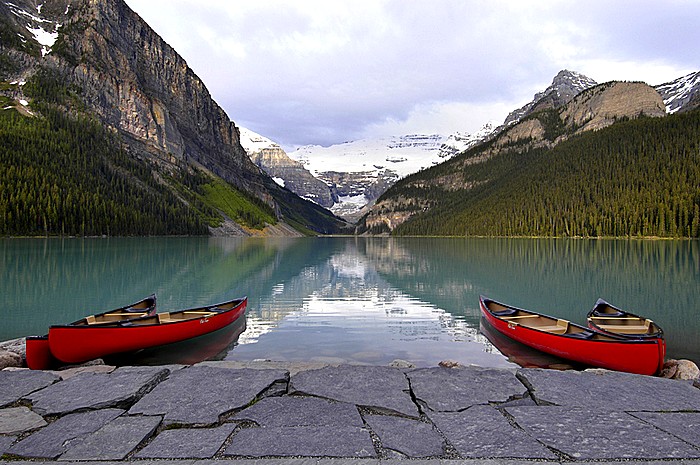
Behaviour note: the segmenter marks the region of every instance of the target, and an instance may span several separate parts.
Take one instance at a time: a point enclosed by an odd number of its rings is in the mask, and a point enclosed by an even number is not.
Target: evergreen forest
[[[222,213],[251,228],[260,228],[276,222],[273,210],[261,201],[237,190],[222,180],[192,168],[173,170],[170,175],[154,176],[155,169],[149,162],[135,158],[125,150],[118,136],[84,113],[66,110],[66,104],[75,107],[76,99],[69,99],[70,91],[50,88],[50,84],[41,86],[36,93],[53,103],[35,103],[31,109],[37,114],[33,117],[25,116],[9,106],[0,111],[0,236],[25,236],[48,235],[82,236],[207,235],[210,227],[219,226],[223,221]],[[27,83],[30,92],[36,83]]]
[[[484,147],[477,147],[445,163],[410,176],[387,191],[381,199],[402,197],[415,200],[417,213],[392,232],[397,235],[608,237],[645,237],[700,238],[700,111],[696,111],[659,118],[642,117],[618,122],[604,129],[575,135],[551,148],[533,148],[525,141],[522,147],[512,147],[482,162],[469,163],[469,159],[480,155]],[[465,189],[447,190],[431,181],[451,172],[460,172]]]

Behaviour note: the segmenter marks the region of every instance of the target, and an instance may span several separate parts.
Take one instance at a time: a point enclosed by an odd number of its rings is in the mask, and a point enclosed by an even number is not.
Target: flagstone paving
[[[191,366],[131,367],[80,373],[64,379],[53,372],[0,370],[0,464],[104,463],[234,465],[367,465],[405,463],[415,465],[422,463],[461,464],[583,462],[665,463],[672,461],[700,464],[700,389],[688,382],[595,370],[582,372],[533,369],[499,370],[473,367],[404,369],[373,366],[332,366],[291,369],[283,365],[236,368],[228,362],[209,362]]]

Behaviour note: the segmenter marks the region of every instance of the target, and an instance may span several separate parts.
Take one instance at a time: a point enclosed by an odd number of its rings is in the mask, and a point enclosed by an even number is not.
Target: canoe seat
[[[86,322],[88,325],[95,324],[96,322],[95,316],[91,315],[85,318]]]
[[[514,315],[519,310],[513,309],[503,309],[505,310],[495,311],[491,311],[492,314],[499,317]]]
[[[643,325],[606,325],[602,324],[597,326],[600,328],[611,332],[621,333],[638,334],[643,334],[648,331],[647,327]]]
[[[175,321],[178,321],[171,318],[169,313],[159,313],[157,314],[158,318],[158,322],[161,323],[167,323]]]
[[[131,313],[108,313],[103,315],[103,316],[108,317],[123,317],[127,318],[144,316],[147,314],[144,312],[135,312]]]
[[[505,316],[501,317],[502,319],[509,320],[519,319],[530,318],[537,318],[541,315],[536,315],[533,314],[529,315],[525,315],[509,316]]]
[[[566,326],[556,325],[551,325],[549,326],[533,326],[532,328],[550,333],[557,334],[562,334],[566,333],[567,329],[567,327]]]
[[[626,313],[618,310],[612,311],[612,310],[607,312],[603,310],[594,310],[592,313],[593,316],[598,317],[622,317],[626,315]]]

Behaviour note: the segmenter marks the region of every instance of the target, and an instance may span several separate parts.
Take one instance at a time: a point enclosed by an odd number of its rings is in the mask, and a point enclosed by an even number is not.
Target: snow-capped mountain
[[[471,134],[458,132],[450,135],[440,148],[440,157],[445,159],[467,150],[490,137],[496,129],[494,122],[489,122],[476,132]]]
[[[336,214],[350,219],[357,217],[363,207],[370,205],[387,189],[399,179],[413,173],[440,163],[485,139],[493,131],[494,123],[489,123],[472,135],[459,133],[448,135],[433,134],[429,135],[417,134],[360,140],[324,147],[316,145],[301,147],[288,155],[299,162],[315,176],[323,181],[336,192],[339,200],[330,208]]]
[[[516,124],[531,113],[548,108],[559,108],[569,102],[582,91],[597,85],[596,81],[574,71],[562,70],[554,78],[551,85],[541,92],[536,93],[532,101],[510,113],[501,126],[497,127],[491,121],[473,134],[456,133],[449,135],[432,134],[428,135],[418,134],[352,141],[325,147],[315,145],[302,147],[282,157],[260,155],[269,152],[285,152],[271,140],[241,128],[241,142],[253,160],[279,183],[289,188],[299,195],[329,208],[338,215],[351,220],[359,217],[365,207],[371,206],[382,193],[401,178],[444,161],[468,149],[510,126]],[[668,113],[700,106],[700,72],[695,72],[668,83],[654,87],[662,96]],[[300,166],[317,180],[322,181],[323,186],[316,184],[314,188],[292,181]],[[294,165],[295,169],[281,168]]]
[[[685,110],[689,110],[700,105],[700,71],[698,71],[679,78],[673,81],[659,85],[654,87],[662,97],[668,113],[674,113]]]

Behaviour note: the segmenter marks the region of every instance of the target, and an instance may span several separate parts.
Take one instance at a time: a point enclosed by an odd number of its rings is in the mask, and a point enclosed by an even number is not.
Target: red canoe
[[[90,324],[100,324],[137,318],[153,315],[156,311],[156,295],[154,294],[129,305],[121,307],[97,314],[88,316],[69,324],[76,326],[84,326]],[[26,338],[26,358],[27,366],[31,369],[46,369],[50,368],[54,361],[49,346],[48,335],[42,336],[30,336]]]
[[[243,315],[247,305],[247,297],[237,299],[213,305],[166,313],[158,313],[154,315],[118,322],[78,326],[74,325],[50,326],[48,339],[51,354],[60,361],[66,363],[81,363],[105,356],[148,348],[181,341],[213,332],[230,324]]]
[[[645,375],[654,375],[663,367],[665,348],[657,339],[628,338],[603,333],[560,319],[506,305],[481,296],[480,301],[481,312],[487,320],[495,329],[513,339],[531,347],[556,356],[590,366]]]

